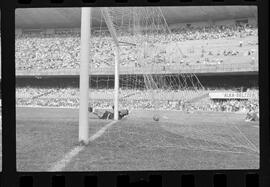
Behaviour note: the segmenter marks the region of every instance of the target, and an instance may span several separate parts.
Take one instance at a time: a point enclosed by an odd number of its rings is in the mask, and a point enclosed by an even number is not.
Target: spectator
[[[165,61],[176,62],[180,57],[192,59],[195,64],[197,60],[187,56],[174,55],[173,59],[169,60],[171,55],[163,47],[172,45],[172,42],[182,42],[190,40],[204,40],[239,37],[239,33],[243,37],[253,36],[257,35],[257,28],[249,25],[225,25],[221,26],[213,25],[209,26],[199,27],[191,27],[179,28],[170,34],[162,33],[157,34],[151,33],[136,35],[131,35],[127,33],[121,33],[119,40],[137,45],[123,46],[121,48],[121,64],[124,66],[129,66],[132,64],[141,62],[140,54],[145,54],[143,58],[149,63],[160,63]],[[62,32],[53,34],[40,33],[36,34],[26,33],[16,37],[16,70],[20,70],[33,71],[31,70],[44,71],[52,70],[56,71],[66,69],[68,70],[79,69],[80,53],[80,34],[75,32]],[[112,67],[114,55],[113,48],[113,41],[109,35],[109,33],[101,32],[102,36],[98,33],[93,34],[90,42],[92,47],[90,53],[95,56],[89,64],[94,68]],[[223,52],[224,56],[239,56],[239,51],[229,49],[224,51]],[[202,47],[201,54],[201,58],[205,58],[207,56],[214,56],[214,52],[209,50],[207,54],[205,47]],[[256,51],[252,50],[247,53],[252,56]],[[193,47],[190,52],[195,55],[195,50]],[[143,43],[146,43],[147,41],[148,45],[144,47]],[[218,52],[217,56],[223,54]],[[174,54],[178,54],[178,52],[174,52]],[[156,44],[163,44],[161,46]],[[240,47],[242,45],[240,41]],[[139,64],[143,67],[143,64]]]

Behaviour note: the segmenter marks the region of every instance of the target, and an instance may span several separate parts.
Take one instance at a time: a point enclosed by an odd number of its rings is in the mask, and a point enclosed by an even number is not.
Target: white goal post
[[[88,136],[89,132],[88,121],[88,113],[89,81],[89,67],[90,57],[89,53],[90,49],[90,42],[89,44],[91,33],[91,24],[90,26],[91,20],[91,8],[82,8],[81,11],[81,37],[80,68],[80,95],[79,116],[79,142],[86,144],[88,144]]]
[[[113,23],[109,14],[108,9],[109,8],[101,8],[101,11],[107,26],[112,37],[114,41],[115,47],[115,60],[114,85],[114,120],[118,120],[118,112],[119,92],[119,66],[120,54],[119,43],[117,39],[116,32],[115,27],[114,29]]]
[[[79,126],[79,142],[84,144],[88,144],[89,138],[88,114],[89,86],[89,76],[90,48],[91,26],[91,8],[86,7],[81,9],[81,44],[80,67],[80,91]],[[118,115],[119,107],[118,109],[119,89],[119,52],[119,45],[117,40],[115,31],[113,27],[113,24],[106,8],[102,8],[102,13],[105,18],[107,26],[114,40],[115,44],[115,69],[114,102],[114,120],[118,120]]]

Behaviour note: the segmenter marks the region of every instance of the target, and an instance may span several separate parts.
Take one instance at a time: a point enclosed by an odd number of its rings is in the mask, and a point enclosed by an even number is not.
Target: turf
[[[66,171],[90,171],[113,170],[171,170],[226,169],[257,169],[259,166],[259,155],[257,151],[259,146],[259,133],[258,122],[245,122],[243,114],[223,113],[203,113],[198,112],[189,114],[181,112],[156,112],[160,117],[160,121],[156,122],[152,120],[153,112],[147,111],[133,111],[128,117],[111,126],[102,136],[91,142],[77,155],[68,163],[64,169]],[[17,122],[16,130],[17,144],[17,167],[18,171],[46,171],[58,161],[62,159],[65,154],[78,145],[78,109],[23,108],[16,108]],[[92,116],[89,116],[90,137],[110,121],[96,119]]]

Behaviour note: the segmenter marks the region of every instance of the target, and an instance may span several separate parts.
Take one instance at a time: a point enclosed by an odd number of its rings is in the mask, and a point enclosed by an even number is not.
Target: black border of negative
[[[2,129],[2,172],[0,175],[0,186],[6,187],[25,186],[30,187],[34,186],[36,187],[85,186],[109,186],[125,187],[128,186],[148,186],[165,187],[169,186],[190,187],[218,187],[222,186],[247,187],[263,187],[270,186],[270,139],[269,116],[269,57],[268,53],[269,39],[269,12],[269,0],[42,0],[0,0],[1,7],[2,65],[2,121],[3,126]],[[258,5],[259,41],[259,76],[260,98],[260,114],[261,118],[260,127],[260,170],[226,170],[192,171],[156,171],[100,172],[16,172],[16,135],[15,84],[15,8],[45,7],[58,7],[107,6],[185,6],[188,5]]]

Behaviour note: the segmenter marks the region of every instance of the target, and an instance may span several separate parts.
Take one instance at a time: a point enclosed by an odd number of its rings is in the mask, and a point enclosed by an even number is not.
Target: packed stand
[[[196,94],[201,95],[206,94],[207,91],[200,91],[195,93],[184,91],[163,90],[163,95],[153,96],[150,90],[120,90],[120,108],[128,108],[129,110],[140,109],[148,110],[149,109],[174,110],[193,112],[198,111],[221,112],[240,112],[245,113],[249,111],[259,111],[259,106],[258,97],[254,97],[254,99],[250,100],[212,100],[208,97],[192,103],[192,97],[196,97]],[[49,89],[33,88],[30,87],[26,88],[16,88],[16,106],[39,106],[62,107],[79,107],[79,89],[75,88],[63,88],[59,89],[53,88]],[[113,89],[97,89],[89,91],[89,105],[96,108],[110,108],[113,104],[113,99],[114,93]],[[253,90],[254,94],[258,94],[258,90]],[[190,95],[184,99],[184,95]]]
[[[238,37],[243,38],[248,36],[252,36],[257,35],[257,30],[254,26],[247,24],[236,24],[234,25],[213,25],[201,27],[191,27],[193,26],[179,28],[172,30],[175,34],[175,40],[179,41],[194,40],[202,40],[217,39],[234,37],[234,38]]]
[[[120,55],[120,65],[140,68],[148,65],[169,63],[173,64],[178,63],[187,67],[190,64],[219,64],[227,61],[227,57],[240,56],[243,50],[253,59],[256,49],[244,49],[241,40],[238,48],[232,49],[222,49],[218,51],[214,50],[204,49],[204,46],[192,53],[192,49],[187,49],[182,57],[177,46],[175,48],[176,42],[181,42],[195,40],[209,40],[213,39],[244,38],[252,36],[257,36],[257,28],[247,24],[248,25],[217,26],[195,27],[189,27],[176,29],[170,34],[163,33],[147,35],[123,35],[119,36],[119,40],[130,44],[121,46]],[[42,32],[37,34],[32,34],[26,33],[16,36],[16,70],[22,70],[29,71],[34,70],[38,71],[73,70],[79,68],[80,54],[80,33],[72,32],[65,32],[53,34],[49,34]],[[92,56],[90,64],[92,68],[111,68],[114,61],[114,46],[112,38],[107,34],[93,34],[91,38],[91,52]],[[253,44],[244,44],[247,45],[255,45]]]

